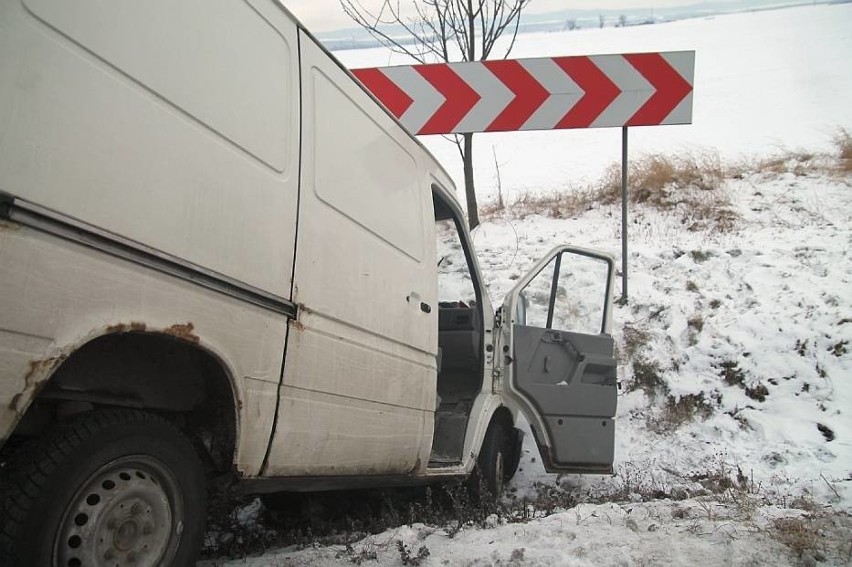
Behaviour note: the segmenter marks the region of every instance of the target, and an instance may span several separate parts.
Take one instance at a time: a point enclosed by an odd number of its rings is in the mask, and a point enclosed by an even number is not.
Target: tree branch
[[[403,16],[401,0],[384,0],[376,12],[363,7],[362,0],[339,0],[345,13],[382,45],[394,52],[403,55],[423,64],[435,60],[444,62],[484,60],[489,58],[497,41],[506,33],[511,33],[510,42],[502,58],[508,57],[515,44],[519,29],[521,13],[532,0],[407,0],[405,6],[410,8],[410,16]],[[470,226],[474,227],[479,223],[473,175],[472,134],[455,134],[453,140],[464,163],[466,193]]]

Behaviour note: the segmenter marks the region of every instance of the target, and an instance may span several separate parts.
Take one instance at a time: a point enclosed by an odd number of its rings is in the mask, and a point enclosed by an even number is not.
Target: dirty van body
[[[246,493],[415,484],[468,476],[477,466],[494,493],[514,474],[520,452],[519,415],[525,414],[548,471],[606,474],[612,471],[616,375],[610,331],[613,260],[603,253],[558,245],[519,280],[500,308],[493,310],[452,181],[438,163],[286,10],[272,0],[167,2],[0,0],[0,352],[0,563],[12,565],[189,564],[197,554],[204,529],[206,481],[221,476]]]

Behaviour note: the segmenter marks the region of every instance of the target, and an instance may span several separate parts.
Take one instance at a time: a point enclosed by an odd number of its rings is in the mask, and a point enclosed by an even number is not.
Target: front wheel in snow
[[[514,472],[511,468],[515,460],[512,453],[514,449],[509,436],[510,427],[495,419],[489,424],[477,462],[479,479],[490,494],[496,497],[502,495],[505,483],[510,479]]]

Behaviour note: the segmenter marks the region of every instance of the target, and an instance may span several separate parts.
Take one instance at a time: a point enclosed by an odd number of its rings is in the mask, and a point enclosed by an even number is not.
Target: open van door
[[[550,472],[592,473],[611,474],[614,452],[614,422],[617,392],[616,362],[611,327],[612,294],[614,279],[614,259],[607,254],[568,246],[560,246],[550,251],[508,294],[498,317],[502,324],[503,389],[529,420],[546,469]]]

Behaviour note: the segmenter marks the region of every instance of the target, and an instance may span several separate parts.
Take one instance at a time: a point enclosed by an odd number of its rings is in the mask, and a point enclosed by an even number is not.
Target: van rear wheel
[[[2,524],[0,528],[0,563],[12,565],[48,565],[59,567],[106,564],[161,565],[185,565],[193,562],[199,550],[205,522],[206,504],[203,469],[192,445],[174,425],[159,416],[133,410],[103,410],[86,414],[58,428],[13,457],[7,465],[2,484]]]
[[[513,449],[509,435],[509,429],[502,421],[495,419],[489,424],[477,462],[478,473],[481,481],[492,496],[497,497],[502,495],[505,483],[509,480],[514,472],[510,470],[513,459],[512,453]]]

